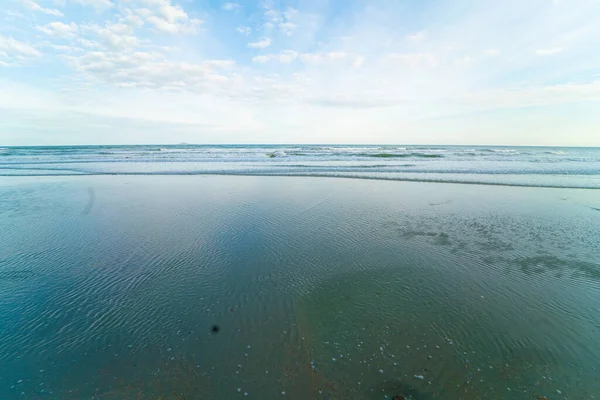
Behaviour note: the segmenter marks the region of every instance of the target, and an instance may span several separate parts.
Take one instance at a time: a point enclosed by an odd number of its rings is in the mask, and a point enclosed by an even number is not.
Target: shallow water
[[[276,399],[382,399],[400,395],[415,399],[531,399],[541,395],[551,399],[587,399],[600,396],[600,192],[593,190],[531,188],[289,177],[182,176],[87,176],[83,177],[4,177],[0,185],[0,399],[84,399],[189,398],[216,399],[243,398]]]

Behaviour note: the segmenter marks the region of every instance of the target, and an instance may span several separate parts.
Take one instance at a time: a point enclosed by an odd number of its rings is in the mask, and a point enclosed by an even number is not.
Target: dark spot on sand
[[[410,231],[401,232],[401,236],[405,238],[410,238],[424,236],[428,236],[433,237],[437,235],[437,233],[436,232],[432,232],[420,231],[408,230]]]
[[[220,331],[220,327],[217,325],[213,325],[211,328],[211,332],[215,334],[219,332]]]
[[[448,245],[451,243],[449,239],[449,235],[447,233],[441,232],[443,233],[439,233],[434,241],[434,244],[439,245]]]
[[[453,201],[451,200],[446,200],[446,201],[434,203],[429,203],[430,206],[437,206],[442,205],[449,204]]]
[[[552,271],[560,272],[570,270],[573,272],[579,273],[594,279],[600,279],[600,265],[598,264],[573,259],[573,260],[562,259],[551,255],[542,255],[534,257],[517,258],[513,262],[517,264],[523,272],[529,275],[534,274],[540,274]]]

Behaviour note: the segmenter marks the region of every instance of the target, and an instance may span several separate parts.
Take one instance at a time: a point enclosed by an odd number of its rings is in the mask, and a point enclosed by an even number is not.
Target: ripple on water
[[[496,197],[464,189],[459,200],[443,192],[444,205],[413,187],[361,182],[310,182],[301,190],[282,181],[250,178],[222,182],[215,186],[193,180],[169,181],[169,193],[162,193],[151,180],[123,194],[121,187],[94,185],[94,202],[86,214],[89,184],[77,185],[78,194],[67,208],[67,199],[55,202],[56,214],[46,214],[47,208],[30,207],[36,218],[20,215],[15,209],[0,216],[14,231],[0,233],[0,278],[4,292],[0,300],[2,379],[18,381],[28,391],[42,380],[42,368],[59,398],[74,389],[81,398],[167,397],[180,392],[192,398],[230,398],[236,389],[266,398],[318,398],[367,398],[400,395],[417,399],[444,398],[530,398],[560,391],[566,396],[587,398],[596,388],[598,309],[596,265],[592,252],[598,228],[589,221],[589,209],[562,215],[539,208],[505,209]]]

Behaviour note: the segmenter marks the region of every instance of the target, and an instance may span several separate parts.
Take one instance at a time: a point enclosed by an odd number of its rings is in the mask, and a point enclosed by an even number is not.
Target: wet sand
[[[0,184],[0,283],[0,399],[35,398],[168,399],[279,398],[308,399],[454,398],[473,399],[589,398],[600,391],[600,260],[596,254],[600,241],[600,191],[289,177],[179,176],[112,176],[104,177],[36,177],[4,178]]]

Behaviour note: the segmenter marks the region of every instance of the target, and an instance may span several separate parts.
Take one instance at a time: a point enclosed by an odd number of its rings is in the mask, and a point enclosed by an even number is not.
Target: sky
[[[293,1],[141,0],[0,0],[0,145],[123,144],[164,143],[338,143],[534,145],[600,146],[600,0],[297,0]]]

